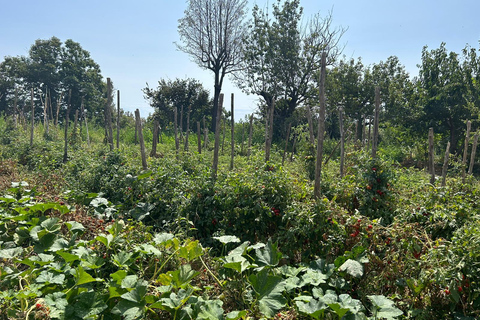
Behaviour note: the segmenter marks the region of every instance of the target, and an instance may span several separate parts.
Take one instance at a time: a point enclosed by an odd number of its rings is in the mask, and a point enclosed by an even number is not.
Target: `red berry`
[[[36,303],[35,307],[37,308],[35,309],[41,309],[42,308],[42,304],[40,303]]]
[[[448,295],[450,294],[450,290],[449,289],[445,289],[444,292],[447,296]]]
[[[374,227],[370,224],[370,226],[369,224],[367,228],[370,230]]]
[[[461,286],[458,286],[458,292],[462,292],[463,290]]]

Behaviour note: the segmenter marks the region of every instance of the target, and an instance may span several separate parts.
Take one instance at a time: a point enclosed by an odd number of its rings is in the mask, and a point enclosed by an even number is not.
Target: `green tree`
[[[338,45],[340,38],[347,29],[341,28],[332,28],[332,13],[322,18],[319,13],[309,19],[306,23],[302,25],[303,10],[299,0],[290,0],[284,1],[278,0],[273,6],[273,18],[271,19],[268,13],[255,5],[253,12],[253,17],[244,41],[242,71],[237,80],[238,85],[244,92],[261,96],[265,102],[261,105],[262,114],[265,114],[263,107],[269,109],[274,98],[280,102],[276,104],[275,123],[280,124],[287,118],[291,116],[296,107],[310,100],[317,104],[318,96],[318,89],[315,77],[320,67],[321,52],[326,51],[328,56],[328,64],[332,63],[338,56],[343,48]]]
[[[163,128],[174,121],[174,107],[178,108],[179,111],[183,107],[185,115],[189,107],[191,107],[190,122],[191,130],[196,129],[196,122],[201,121],[204,115],[208,115],[212,105],[208,92],[199,81],[192,79],[176,79],[174,81],[162,79],[158,82],[158,86],[155,90],[147,86],[143,90],[146,99],[150,101],[150,106],[155,109],[154,116]],[[183,116],[183,128],[186,128],[187,117]]]
[[[419,83],[421,91],[421,100],[423,108],[423,123],[430,127],[434,127],[435,132],[449,135],[452,151],[456,151],[467,120],[474,120],[478,115],[478,109],[469,94],[470,93],[468,83],[471,76],[468,70],[466,71],[459,58],[458,54],[454,52],[448,52],[443,42],[438,49],[429,50],[425,45],[422,51],[422,62],[420,66],[419,77]],[[469,79],[464,76],[467,74]]]
[[[211,130],[215,131],[219,98],[225,76],[238,70],[238,66],[241,55],[242,40],[244,36],[245,30],[243,21],[246,14],[247,0],[189,0],[187,9],[185,11],[185,16],[179,20],[178,31],[183,45],[176,45],[180,50],[190,55],[196,64],[202,68],[210,70],[214,73],[214,90],[213,107],[211,111]]]

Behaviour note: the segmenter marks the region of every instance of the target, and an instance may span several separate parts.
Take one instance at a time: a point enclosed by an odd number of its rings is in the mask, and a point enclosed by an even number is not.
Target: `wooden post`
[[[462,166],[462,183],[465,183],[466,173],[466,165],[468,153],[469,138],[471,127],[471,121],[467,121],[467,129],[465,139],[464,151],[463,155]]]
[[[76,110],[75,111],[74,123],[73,138],[73,143],[77,142],[76,141],[77,135],[78,116],[78,109]]]
[[[270,159],[270,155],[272,142],[273,122],[275,103],[275,99],[272,99],[271,105],[269,110],[267,112],[269,115],[266,120],[266,135],[265,139],[266,143],[265,158],[265,162],[268,162]]]
[[[158,120],[154,120],[153,127],[153,131],[152,148],[150,155],[151,157],[155,157],[157,152],[156,149],[157,149],[158,137]]]
[[[116,148],[119,149],[119,145],[120,127],[120,90],[117,90],[117,123],[116,130],[117,128],[116,137]]]
[[[190,119],[191,105],[189,105],[187,113],[187,124],[186,128],[185,145],[184,149],[187,153],[189,150],[189,139],[190,123]]]
[[[71,89],[69,89],[68,96],[68,100],[65,118],[65,122],[64,127],[65,125],[64,136],[64,150],[63,163],[66,163],[68,160],[68,131],[69,117],[69,113],[71,106]]]
[[[61,92],[60,96],[57,101],[56,117],[55,120],[55,127],[57,127],[58,123],[59,114],[60,110],[60,107],[63,96],[63,92]]]
[[[81,108],[82,112],[85,122],[86,129],[87,141],[88,147],[90,147],[90,143],[88,127],[87,114],[87,110],[84,109],[84,105],[83,103],[84,99],[82,96],[81,104]]]
[[[362,147],[365,147],[366,137],[366,117],[364,114],[362,117],[363,121],[362,122]]]
[[[202,150],[201,143],[201,132],[200,121],[197,121],[197,139],[198,153],[201,154],[201,148]]]
[[[180,113],[180,122],[179,126],[180,132],[180,141],[178,142],[183,142],[183,116],[184,110],[184,106],[182,103]]]
[[[339,109],[339,120],[340,140],[340,177],[343,178],[344,174],[344,155],[345,135],[343,125],[343,109],[341,106]],[[362,145],[364,145],[364,138],[362,138]],[[365,128],[365,125],[362,127]]]
[[[309,130],[310,143],[312,147],[315,145],[314,131],[311,110],[309,106],[306,106],[307,114],[307,118]]]
[[[287,133],[286,136],[284,152],[282,158],[282,166],[283,166],[287,150],[288,144],[291,128],[291,123],[289,123],[289,125],[287,129]]]
[[[435,183],[435,176],[434,157],[434,133],[433,128],[429,128],[428,140],[429,142],[429,168],[431,176],[430,183],[433,184]]]
[[[207,150],[208,144],[208,129],[206,125],[205,116],[203,118],[204,137],[204,149]]]
[[[372,117],[370,116],[368,116],[369,120],[368,129],[368,134],[367,149],[371,148],[370,147],[371,139],[371,131],[372,121]]]
[[[179,142],[178,133],[178,129],[177,124],[178,126],[177,111],[177,107],[174,107],[174,127],[175,141],[176,153],[178,157],[179,149]]]
[[[45,93],[44,110],[44,122],[45,132],[45,136],[47,136],[49,132],[49,128],[48,113],[48,90],[46,89]]]
[[[476,152],[478,141],[479,135],[478,131],[476,134],[475,132],[474,138],[471,155],[469,167],[468,174],[470,175],[473,173],[473,169],[475,161]]]
[[[112,102],[112,88],[111,79],[107,77],[107,101],[105,107],[105,121],[107,137],[107,143],[108,143],[110,147],[110,151],[112,151],[114,147],[113,142],[113,138],[112,117],[112,112],[111,108]]]
[[[233,170],[234,166],[235,145],[234,136],[234,93],[232,93],[231,96],[231,153],[230,170]]]
[[[321,196],[321,173],[322,167],[323,145],[324,141],[325,121],[325,86],[326,64],[326,53],[323,51],[321,61],[321,68],[319,84],[319,95],[320,109],[318,123],[318,137],[316,159],[315,175],[314,194],[315,198],[319,199]]]
[[[136,109],[135,112],[136,126],[138,129],[138,136],[140,144],[141,157],[142,161],[142,166],[143,170],[147,170],[148,166],[147,165],[145,149],[145,145],[143,136],[142,125],[142,121],[140,115],[139,109]]]
[[[245,122],[242,122],[242,133],[241,150],[241,154],[244,155],[244,150],[245,134]]]
[[[291,162],[293,161],[293,157],[295,152],[296,143],[297,139],[297,134],[298,133],[294,132],[293,139],[292,151],[290,156],[290,160]]]
[[[249,133],[248,146],[247,157],[250,157],[251,151],[252,140],[253,130],[253,114],[250,115],[249,124]]]
[[[376,158],[376,156],[378,145],[379,125],[379,117],[380,99],[380,95],[379,86],[375,87],[375,106],[374,127],[373,133],[372,154],[372,158]]]
[[[197,149],[199,154],[202,154],[202,135],[200,131],[200,121],[197,121]]]
[[[450,146],[450,142],[448,142],[447,145],[445,153],[443,166],[442,171],[442,186],[443,188],[446,184],[446,178],[448,167],[449,154]]]
[[[34,127],[34,99],[33,101],[34,94],[34,90],[35,89],[31,88],[31,126],[30,143],[31,148],[33,145]]]
[[[215,181],[217,176],[218,164],[219,151],[220,143],[220,126],[219,128],[221,118],[221,114],[223,109],[223,105],[224,95],[220,93],[219,100],[217,113],[216,122],[216,126],[217,130],[215,130],[215,131],[214,154],[212,168],[212,180]]]

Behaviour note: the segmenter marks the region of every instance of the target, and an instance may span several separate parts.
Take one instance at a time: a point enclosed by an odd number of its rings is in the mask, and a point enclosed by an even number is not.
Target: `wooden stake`
[[[187,153],[189,150],[189,139],[190,123],[190,119],[191,105],[189,105],[187,113],[187,124],[186,128],[185,145],[184,149]]]
[[[325,126],[325,87],[326,65],[326,53],[323,51],[321,61],[321,68],[319,84],[319,96],[320,108],[318,124],[318,137],[316,159],[315,175],[314,194],[315,198],[319,199],[321,196],[321,175],[322,165],[323,149]]]
[[[215,130],[214,154],[213,158],[212,171],[212,180],[215,181],[217,177],[218,163],[219,152],[220,142],[220,132],[219,128],[221,118],[221,114],[223,109],[223,105],[224,95],[220,93],[217,113],[216,122],[216,126],[217,130]]]
[[[231,96],[231,153],[230,170],[233,170],[234,166],[235,145],[234,136],[234,93],[232,93]]]
[[[374,128],[373,133],[372,154],[372,159],[376,158],[377,149],[378,145],[379,125],[379,117],[380,99],[380,95],[379,86],[375,87],[375,109]]]
[[[69,117],[69,113],[71,106],[71,89],[69,89],[68,96],[68,100],[66,112],[65,117],[65,122],[64,127],[65,125],[64,136],[64,150],[63,163],[66,163],[68,160],[68,131]]]
[[[120,127],[120,92],[121,91],[117,90],[117,123],[116,128],[117,126],[116,138],[116,148],[119,149],[119,145]]]
[[[112,99],[111,95],[112,93],[112,88],[111,79],[107,77],[107,101],[105,107],[105,120],[106,124],[107,142],[108,143],[110,147],[110,151],[114,150],[113,139],[112,116],[112,109],[111,111]]]
[[[471,127],[471,121],[467,121],[467,129],[465,139],[464,151],[463,155],[462,166],[462,183],[465,183],[466,173],[466,165],[468,153],[469,138]]]
[[[31,126],[30,143],[31,148],[33,145],[34,127],[34,101],[33,99],[34,95],[34,91],[32,87],[31,90]]]
[[[475,132],[474,139],[472,149],[471,156],[468,173],[470,176],[473,172],[473,169],[475,161],[476,152],[478,141],[479,135],[478,131],[476,134]]]
[[[136,109],[135,111],[136,125],[137,129],[138,127],[138,136],[140,144],[141,157],[142,161],[142,166],[143,170],[147,170],[148,168],[146,159],[145,146],[143,135],[142,126],[142,121],[140,115],[139,109]]]
[[[429,128],[428,140],[429,142],[429,168],[431,176],[430,183],[433,184],[435,183],[435,176],[434,157],[434,133],[433,128]]]
[[[250,115],[249,124],[249,133],[248,146],[247,157],[250,157],[251,151],[252,140],[253,130],[253,114]]]
[[[340,177],[343,178],[344,174],[344,155],[345,135],[343,125],[343,109],[344,108],[340,107],[338,113],[339,111],[339,120],[340,140]],[[362,138],[362,145],[364,145],[364,138]],[[365,125],[362,127],[365,128]]]
[[[446,184],[446,178],[448,167],[449,154],[450,146],[450,142],[448,142],[447,145],[445,153],[443,166],[442,171],[442,186],[443,188]]]
[[[285,142],[285,146],[282,158],[282,166],[283,166],[287,150],[288,144],[291,128],[291,123],[289,123],[287,130],[286,138]]]
[[[200,121],[197,121],[197,146],[198,152],[200,155],[202,150],[201,143],[201,132]]]

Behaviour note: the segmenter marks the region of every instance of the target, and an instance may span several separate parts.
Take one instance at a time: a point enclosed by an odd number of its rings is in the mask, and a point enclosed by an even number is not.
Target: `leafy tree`
[[[318,14],[309,19],[306,24],[301,24],[303,11],[299,0],[278,1],[273,6],[273,19],[270,18],[268,13],[255,6],[253,12],[253,17],[244,41],[242,71],[237,80],[238,85],[245,93],[258,95],[263,98],[265,107],[270,109],[273,99],[283,102],[276,104],[276,124],[291,116],[296,107],[309,99],[317,101],[318,91],[315,76],[320,68],[321,53],[326,50],[328,57],[328,64],[332,63],[340,53],[342,49],[338,44],[341,37],[346,30],[342,28],[331,28],[332,14],[322,17]]]
[[[190,106],[191,108],[190,121],[190,125],[192,129],[196,128],[196,122],[201,121],[204,115],[208,114],[212,104],[208,92],[199,81],[192,79],[177,79],[173,80],[175,81],[162,79],[158,83],[158,87],[154,89],[148,87],[144,88],[145,98],[149,100],[151,106],[155,109],[154,116],[163,128],[174,120],[174,107],[179,110],[183,107],[185,114]],[[183,127],[186,128],[187,117],[183,116]]]
[[[39,115],[43,112],[42,100],[47,92],[53,104],[56,104],[57,99],[62,97],[64,108],[68,99],[68,89],[72,90],[71,102],[73,111],[69,114],[74,118],[75,110],[80,108],[82,97],[84,97],[84,102],[92,114],[101,114],[105,100],[103,96],[106,90],[106,85],[102,80],[99,66],[90,56],[89,52],[83,49],[80,44],[69,39],[62,43],[56,36],[46,40],[36,40],[29,50],[28,56],[12,57],[7,57],[0,64],[0,111],[4,111],[8,114],[14,113],[12,109],[15,91],[17,91],[19,105],[25,105],[29,101],[31,88],[35,89],[35,105],[39,112],[35,113]]]
[[[210,70],[214,73],[214,92],[213,107],[211,111],[212,118],[211,129],[215,132],[218,103],[225,75],[229,74],[238,70],[238,65],[241,54],[242,40],[244,36],[245,30],[243,21],[246,13],[247,0],[189,0],[187,9],[185,11],[185,16],[179,20],[178,31],[183,45],[176,45],[180,50],[190,55],[194,61],[202,68]]]
[[[419,83],[421,91],[421,100],[423,107],[423,121],[426,125],[434,127],[436,133],[448,133],[453,153],[457,150],[460,134],[464,131],[465,121],[478,117],[478,109],[471,97],[468,83],[472,82],[470,70],[465,68],[462,64],[457,53],[453,52],[448,52],[443,42],[438,49],[429,50],[425,45],[422,51],[422,62],[420,66],[419,77]]]

